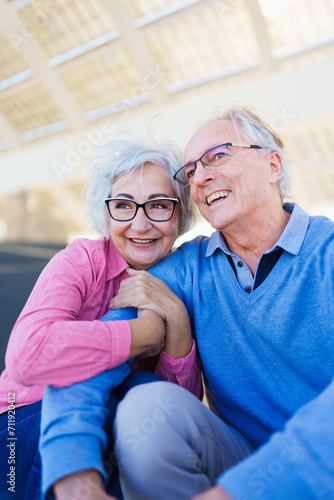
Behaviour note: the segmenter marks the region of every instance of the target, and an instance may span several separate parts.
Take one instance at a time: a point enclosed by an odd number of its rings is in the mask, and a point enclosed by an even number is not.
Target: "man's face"
[[[229,149],[229,155],[221,166],[208,170],[199,161],[191,185],[191,194],[203,217],[216,229],[223,231],[231,230],[235,231],[247,228],[248,224],[255,224],[265,217],[273,203],[277,204],[279,197],[277,182],[281,173],[280,158],[276,153],[271,153],[253,149],[236,147]],[[202,155],[211,148],[225,143],[240,144],[245,144],[249,142],[240,138],[230,120],[220,120],[206,125],[191,138],[185,150],[185,163],[197,160]]]

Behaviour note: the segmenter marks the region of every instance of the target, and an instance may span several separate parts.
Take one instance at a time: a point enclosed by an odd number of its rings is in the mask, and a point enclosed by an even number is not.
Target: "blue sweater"
[[[272,251],[282,248],[283,253],[265,280],[248,294],[245,288],[245,262],[240,268],[242,279],[236,276],[226,256],[228,252],[219,232],[208,238],[200,237],[184,245],[150,272],[165,281],[187,306],[202,363],[210,406],[218,416],[237,428],[256,448],[266,443],[252,456],[221,476],[217,481],[237,500],[254,499],[295,499],[328,498],[328,491],[334,492],[334,439],[332,430],[334,411],[334,384],[318,398],[314,400],[331,382],[333,375],[334,341],[334,223],[323,217],[310,217],[299,207],[290,205],[285,208],[292,212],[288,225]],[[294,486],[290,492],[287,487],[292,473]],[[275,437],[267,442],[273,432]]]
[[[330,382],[333,376],[334,342],[334,223],[323,217],[310,217],[296,205],[288,225],[273,250],[280,244],[286,249],[270,273],[260,286],[248,294],[239,284],[223,250],[224,246],[218,231],[210,238],[201,237],[184,245],[166,260],[157,265],[151,273],[165,281],[170,287],[186,304],[191,320],[202,364],[210,406],[218,416],[235,427],[256,447],[265,442],[274,431],[281,430],[285,422],[304,404],[317,396]]]
[[[283,431],[257,454],[225,474],[218,481],[234,498],[243,499],[289,499],[334,498],[334,384],[317,400],[295,415],[296,411],[318,396],[332,381],[334,368],[334,223],[324,217],[310,217],[299,207],[290,205],[285,208],[293,211],[289,223],[272,251],[279,247],[285,250],[265,280],[249,294],[240,285],[225,254],[227,249],[218,232],[210,238],[199,238],[184,245],[166,260],[154,268],[153,274],[163,279],[186,304],[192,323],[202,364],[210,406],[217,415],[235,427],[256,447],[265,443],[274,432]],[[249,478],[261,467],[266,470],[273,459],[271,452],[287,442],[293,447],[293,435],[298,435],[299,442],[307,444],[309,451],[297,449],[293,467],[288,467],[290,475],[279,473],[274,463],[271,477],[266,482],[266,490],[270,492],[265,496],[257,481],[257,488],[249,486]],[[290,481],[292,469],[294,477],[294,489],[290,496],[284,481]],[[275,497],[272,493],[272,478],[279,489]],[[171,273],[171,266],[178,272]],[[290,420],[289,424],[284,431],[284,425]]]

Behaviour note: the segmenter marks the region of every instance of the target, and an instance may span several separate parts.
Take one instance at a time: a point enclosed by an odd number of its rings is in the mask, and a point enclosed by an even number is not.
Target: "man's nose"
[[[195,172],[192,180],[192,184],[197,184],[195,185],[200,186],[209,182],[214,178],[214,174],[212,170],[210,170],[203,165],[201,161],[198,161],[197,163]]]

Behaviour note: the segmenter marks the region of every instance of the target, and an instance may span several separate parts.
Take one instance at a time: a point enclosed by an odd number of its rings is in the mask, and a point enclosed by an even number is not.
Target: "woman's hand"
[[[150,357],[159,353],[165,345],[165,324],[159,315],[153,311],[149,310],[146,310],[138,312],[138,318],[129,321],[131,332],[131,346],[129,359],[137,356],[144,357]]]
[[[159,315],[165,323],[166,329],[165,344],[164,351],[175,358],[180,358],[188,355],[192,347],[192,341],[189,317],[184,303],[178,298],[164,282],[145,271],[137,271],[129,268],[128,273],[130,277],[122,281],[120,287],[118,294],[112,299],[110,306],[115,309],[126,307],[135,307],[140,310],[149,310],[153,311]]]
[[[130,277],[122,281],[118,293],[110,302],[110,308],[117,309],[128,307],[135,307],[138,309],[149,309],[156,312],[165,321],[167,321],[167,314],[164,300],[172,301],[176,300],[181,302],[178,298],[163,281],[153,276],[146,271],[138,271],[130,268],[126,270]]]
[[[99,472],[93,469],[90,469],[78,472],[62,478],[54,484],[53,488],[55,496],[57,500],[118,500],[114,497],[112,497],[107,494],[104,488],[102,478]]]
[[[190,500],[232,500],[232,498],[227,494],[225,490],[224,490],[218,486],[215,486],[201,494],[197,495]]]

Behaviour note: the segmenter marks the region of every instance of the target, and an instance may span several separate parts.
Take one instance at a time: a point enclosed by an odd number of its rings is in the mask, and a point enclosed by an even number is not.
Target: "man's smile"
[[[206,200],[208,205],[212,205],[215,202],[220,199],[224,199],[229,196],[230,192],[229,190],[225,190],[221,191],[218,191],[208,196]]]

